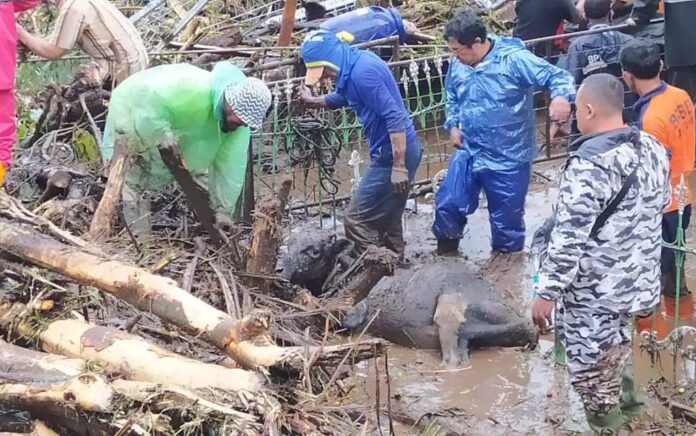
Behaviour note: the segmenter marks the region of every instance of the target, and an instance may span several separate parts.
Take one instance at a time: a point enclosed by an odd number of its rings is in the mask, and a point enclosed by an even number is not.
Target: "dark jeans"
[[[676,255],[675,251],[669,248],[663,247],[661,253],[662,295],[676,296]],[[662,225],[662,237],[665,242],[672,243],[676,242],[678,227],[678,210],[663,214]],[[689,227],[692,208],[689,204],[684,210],[682,221],[682,227],[685,231]],[[681,278],[680,295],[684,295],[688,291],[686,287],[684,270],[682,267]]]
[[[391,182],[392,167],[379,165],[372,163],[363,174],[358,187],[349,205],[344,217],[344,225],[347,238],[355,243],[355,252],[360,255],[368,245],[383,246],[403,256],[405,245],[403,237],[402,218],[409,192],[398,194],[393,192]],[[420,161],[420,145],[417,152],[407,152],[406,165],[409,171],[409,183],[413,184],[415,173]]]

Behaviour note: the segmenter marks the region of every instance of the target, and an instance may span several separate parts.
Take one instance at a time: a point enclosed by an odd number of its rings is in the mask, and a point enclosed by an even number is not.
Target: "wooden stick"
[[[246,263],[246,272],[254,274],[275,275],[278,251],[283,240],[282,217],[288,201],[290,189],[292,185],[291,180],[286,179],[281,184],[273,199],[260,203],[256,210],[251,242]],[[262,291],[268,291],[268,280],[250,278],[249,282],[252,286],[256,286]]]
[[[122,191],[129,165],[129,154],[127,150],[126,142],[126,138],[118,138],[116,141],[115,153],[112,161],[107,184],[102,198],[96,211],[91,223],[87,238],[94,242],[98,243],[103,241],[111,235],[113,222],[121,196]]]
[[[187,169],[184,163],[176,142],[173,138],[168,138],[162,142],[159,147],[159,151],[161,158],[184,192],[190,207],[193,211],[210,238],[212,243],[217,247],[221,247],[224,240],[223,236],[216,225],[215,213],[210,204],[209,195],[208,191],[198,184]]]
[[[297,6],[297,0],[285,0],[285,3],[283,11],[280,33],[277,46],[280,47],[286,47],[290,45],[294,25]]]

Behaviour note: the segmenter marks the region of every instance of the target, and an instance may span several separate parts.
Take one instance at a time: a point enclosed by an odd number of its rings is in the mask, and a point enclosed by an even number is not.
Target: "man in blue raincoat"
[[[307,106],[335,109],[350,106],[356,113],[362,125],[363,133],[369,144],[371,164],[363,175],[344,217],[346,237],[354,242],[356,252],[361,253],[369,245],[383,246],[403,256],[405,246],[401,220],[410,188],[421,157],[421,146],[393,75],[387,64],[372,52],[354,49],[331,32],[319,30],[308,35],[302,43],[301,54],[307,69],[305,85],[313,86],[325,77],[335,79],[335,92],[315,98],[307,87],[302,88],[301,97]]]
[[[432,230],[438,241],[438,253],[442,255],[456,252],[469,215],[477,209],[480,191],[484,191],[487,199],[493,251],[516,252],[523,249],[525,237],[524,204],[531,173],[531,163],[536,154],[533,96],[534,90],[542,88],[549,90],[552,99],[549,109],[551,119],[557,123],[565,122],[570,114],[570,101],[576,96],[572,75],[527,51],[520,39],[489,36],[481,19],[471,13],[463,12],[452,19],[445,28],[445,38],[455,57],[451,62],[446,79],[447,117],[445,125],[457,150],[451,159],[445,180],[436,195],[436,215]]]

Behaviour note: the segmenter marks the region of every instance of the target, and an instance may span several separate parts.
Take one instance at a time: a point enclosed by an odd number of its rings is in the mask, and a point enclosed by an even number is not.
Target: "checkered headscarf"
[[[272,96],[270,91],[264,82],[256,78],[245,78],[243,81],[229,86],[225,89],[224,96],[225,100],[231,107],[234,112],[246,125],[255,130],[261,127],[266,114],[272,102]]]

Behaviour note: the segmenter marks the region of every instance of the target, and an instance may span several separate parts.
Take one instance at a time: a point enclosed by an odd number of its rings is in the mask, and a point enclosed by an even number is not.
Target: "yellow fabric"
[[[352,34],[346,31],[341,31],[336,34],[338,38],[347,43],[350,44],[355,40],[355,36]]]
[[[1,187],[4,183],[5,176],[6,172],[5,166],[0,161],[0,185]]]

